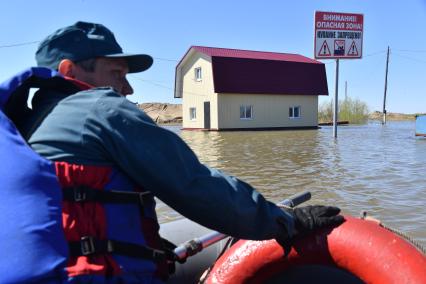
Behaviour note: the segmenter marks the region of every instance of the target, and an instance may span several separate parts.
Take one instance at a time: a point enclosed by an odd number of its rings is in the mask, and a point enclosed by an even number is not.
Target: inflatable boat
[[[228,248],[226,239],[218,242],[196,255],[189,257],[185,263],[177,265],[177,270],[168,283],[298,283],[426,283],[426,258],[424,249],[411,243],[382,225],[376,221],[345,216],[345,222],[337,228],[321,230],[311,235],[296,241],[287,257],[282,247],[275,240],[261,241],[238,240]],[[163,224],[161,230],[163,236],[176,243],[181,243],[186,240],[196,238],[210,231],[186,219],[182,219],[174,222]]]

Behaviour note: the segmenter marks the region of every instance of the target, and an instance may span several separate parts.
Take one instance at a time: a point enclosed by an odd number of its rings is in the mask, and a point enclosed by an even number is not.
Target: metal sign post
[[[336,138],[337,138],[337,133],[338,115],[338,87],[339,69],[339,59],[336,59],[336,70],[335,89],[334,107],[333,118],[333,137]]]
[[[315,59],[336,59],[336,76],[335,95],[333,121],[333,136],[337,138],[338,110],[338,83],[339,59],[360,59],[362,55],[363,29],[363,23],[364,17],[362,14],[342,13],[315,11],[315,26],[314,47]]]

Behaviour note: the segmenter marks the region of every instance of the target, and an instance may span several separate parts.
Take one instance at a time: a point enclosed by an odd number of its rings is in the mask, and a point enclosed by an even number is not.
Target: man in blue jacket
[[[147,190],[184,216],[207,227],[238,238],[258,240],[276,239],[283,243],[287,243],[293,238],[310,232],[321,227],[337,225],[344,221],[337,207],[315,206],[302,207],[292,211],[288,210],[284,211],[268,201],[252,187],[243,181],[201,164],[195,155],[179,136],[163,128],[157,126],[147,115],[124,97],[133,93],[132,88],[126,78],[126,74],[144,71],[152,65],[153,59],[148,55],[140,54],[134,55],[124,54],[111,31],[101,24],[79,22],[73,25],[58,30],[44,40],[37,50],[36,59],[39,66],[57,70],[63,75],[78,81],[86,90],[72,94],[48,90],[41,90],[34,96],[32,113],[20,130],[30,145],[37,153],[54,162],[63,162],[73,165],[80,165],[96,167],[114,167],[138,186]],[[87,267],[73,275],[78,276],[93,263],[88,262]],[[104,276],[110,275],[105,271]]]

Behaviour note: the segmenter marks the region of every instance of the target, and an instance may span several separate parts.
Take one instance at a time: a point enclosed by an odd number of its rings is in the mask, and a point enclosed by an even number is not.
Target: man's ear
[[[68,59],[62,59],[58,66],[58,71],[63,75],[71,78],[75,78],[76,76],[76,67],[75,63]]]

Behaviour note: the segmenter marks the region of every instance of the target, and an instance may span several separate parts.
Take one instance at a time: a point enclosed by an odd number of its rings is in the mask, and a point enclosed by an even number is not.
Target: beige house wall
[[[217,94],[214,93],[213,75],[212,72],[211,57],[201,53],[196,52],[189,57],[183,65],[181,70],[183,86],[182,85],[183,95],[182,102],[183,128],[204,128],[204,102],[210,101],[210,128],[214,129],[218,128]],[[195,78],[195,68],[197,68],[201,66],[202,74],[202,79],[198,81]],[[194,107],[196,108],[196,120],[190,120],[190,108]]]
[[[261,94],[257,95],[249,94],[218,94],[218,115],[219,119],[218,123],[219,129],[236,128],[260,128],[283,127],[316,127],[318,124],[318,96],[314,95],[310,96],[304,95],[273,95]],[[253,119],[240,119],[240,105],[253,105]],[[300,105],[301,113],[301,118],[289,118],[289,107],[294,107]]]

